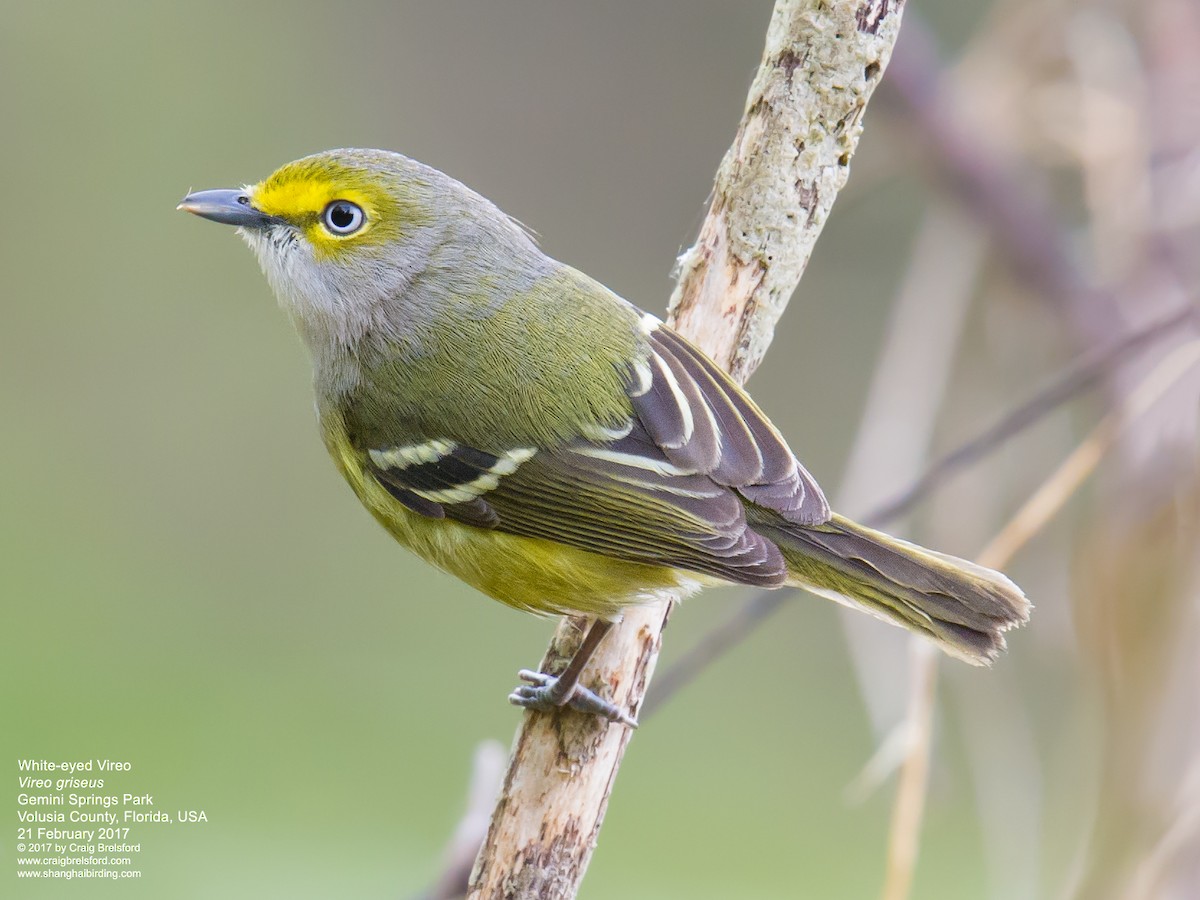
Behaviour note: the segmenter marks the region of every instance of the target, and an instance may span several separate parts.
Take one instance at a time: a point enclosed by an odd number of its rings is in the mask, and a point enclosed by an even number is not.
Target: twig
[[[466,807],[443,853],[442,867],[436,884],[426,892],[418,896],[418,900],[454,900],[464,895],[471,870],[487,829],[493,802],[499,790],[504,771],[505,751],[499,741],[487,740],[478,745],[473,755]]]
[[[1103,377],[1183,324],[1196,319],[1196,308],[1188,306],[1074,362],[1044,387],[980,433],[932,463],[910,487],[897,497],[864,516],[863,523],[877,528],[884,527],[934,492],[955,474],[967,468],[1064,405],[1097,385]],[[762,591],[747,601],[726,620],[713,628],[659,677],[643,709],[642,719],[654,712],[716,660],[735,647],[776,611],[791,600],[791,591]]]
[[[1094,387],[1116,368],[1182,324],[1199,320],[1198,309],[1189,304],[1107,345],[1086,353],[1036,394],[973,438],[944,455],[928,466],[921,476],[903,492],[874,511],[873,520],[886,522],[906,513],[948,479],[1004,444],[1010,438],[1036,424],[1070,400]]]
[[[1109,413],[990,543],[977,558],[980,564],[993,568],[1002,568],[1032,534],[1041,529],[1048,520],[1091,473],[1118,438],[1132,423],[1149,411],[1156,402],[1200,361],[1200,340],[1192,340],[1176,348],[1157,365],[1113,412]]]
[[[1200,844],[1200,761],[1195,761],[1189,766],[1184,778],[1169,821],[1159,839],[1149,850],[1134,872],[1127,895],[1127,900],[1155,900],[1170,895],[1168,885],[1172,864],[1176,865]]]
[[[652,716],[681,690],[692,682],[710,665],[745,640],[758,626],[786,604],[793,601],[796,591],[788,589],[760,591],[744,603],[724,621],[709,630],[659,677],[646,700],[639,718],[643,721]]]
[[[903,0],[778,0],[767,34],[766,49],[735,140],[719,170],[710,208],[695,248],[682,258],[680,283],[670,305],[676,326],[744,380],[764,354],[778,317],[796,285],[838,190],[844,183],[861,130],[862,112],[886,65],[899,28]],[[569,712],[561,714],[527,714],[519,733],[505,783],[471,881],[471,898],[528,897],[573,898],[588,864],[630,731]],[[654,668],[670,605],[631,609],[592,660],[590,682],[636,714]],[[577,640],[573,623],[563,623],[548,652],[546,664],[556,664]]]
[[[919,16],[914,14],[896,51],[893,69],[888,80],[888,92],[904,104],[915,135],[932,151],[933,170],[993,234],[1016,270],[1044,297],[1064,310],[1085,347],[1103,343],[1123,331],[1121,314],[1112,293],[1095,288],[1072,252],[1068,236],[1049,207],[1030,192],[1027,185],[1012,174],[991,148],[968,127],[946,99],[943,82],[944,72],[934,37]]]
[[[855,517],[915,477],[928,460],[940,409],[950,387],[969,309],[984,270],[987,244],[985,232],[956,205],[937,198],[927,210],[892,308],[856,431],[832,505],[840,512]],[[852,608],[836,609],[860,695],[876,736],[883,736],[904,708],[907,687],[895,674],[906,670],[907,643],[893,629],[884,629]],[[887,530],[904,530],[903,522],[892,522]]]
[[[920,824],[923,818],[931,754],[934,707],[936,696],[938,653],[930,643],[917,637],[910,640],[911,658],[910,693],[904,727],[908,737],[907,746],[908,752],[901,765],[889,831],[883,894],[883,900],[903,900],[908,896],[919,850]]]
[[[1200,339],[1183,344],[1159,363],[1116,409],[1109,413],[1056,469],[976,558],[981,565],[999,569],[1005,567],[1015,554],[1067,503],[1115,444],[1118,438],[1200,362]],[[914,687],[907,716],[909,726],[919,737],[912,742],[910,753],[901,766],[890,830],[882,900],[906,900],[910,893],[919,843],[930,760],[932,715],[936,694],[937,655],[930,653],[917,660],[912,678]]]

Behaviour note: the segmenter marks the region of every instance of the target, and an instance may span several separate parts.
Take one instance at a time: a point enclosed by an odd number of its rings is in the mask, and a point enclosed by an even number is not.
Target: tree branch
[[[712,202],[695,247],[681,258],[679,283],[670,305],[674,325],[743,381],[765,354],[775,326],[802,273],[836,195],[848,176],[848,163],[858,143],[863,111],[886,66],[899,28],[903,0],[778,0],[768,30],[764,55],[734,142],[718,170]],[[516,740],[512,761],[471,881],[471,898],[529,897],[564,898],[574,897],[591,856],[630,730],[568,711],[554,714],[526,714]],[[652,674],[671,602],[631,609],[592,659],[589,683],[636,714]],[[577,620],[561,624],[543,662],[543,671],[558,671],[581,639]]]
[[[862,115],[897,37],[903,0],[874,0],[868,3],[781,0],[776,7],[766,41],[764,60],[751,87],[746,110],[733,143],[718,169],[710,208],[695,245],[680,257],[678,284],[668,306],[675,326],[742,383],[760,363],[782,311],[799,281],[836,196],[848,178],[848,164],[860,137]]]

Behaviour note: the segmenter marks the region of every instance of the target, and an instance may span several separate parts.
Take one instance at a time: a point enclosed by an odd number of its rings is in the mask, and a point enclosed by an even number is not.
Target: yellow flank
[[[322,433],[331,457],[363,504],[396,540],[427,561],[509,606],[542,615],[577,613],[615,619],[624,607],[654,599],[656,592],[666,588],[695,587],[705,578],[665,568],[614,559],[549,541],[469,526],[450,519],[433,519],[408,510],[386,491],[363,467],[363,458],[348,442],[340,414],[325,409],[322,414]]]

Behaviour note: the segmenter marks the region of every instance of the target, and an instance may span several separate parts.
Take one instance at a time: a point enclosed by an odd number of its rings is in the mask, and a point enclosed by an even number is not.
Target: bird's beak
[[[249,196],[245,191],[220,189],[200,191],[188,194],[176,208],[207,219],[224,224],[255,228],[265,227],[279,222],[276,218],[261,212],[253,207]]]

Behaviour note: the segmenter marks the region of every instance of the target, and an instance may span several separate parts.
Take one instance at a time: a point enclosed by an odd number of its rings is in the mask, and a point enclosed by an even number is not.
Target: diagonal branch
[[[948,479],[1002,445],[1012,436],[1036,424],[1070,400],[1095,387],[1119,367],[1166,335],[1176,333],[1183,324],[1194,324],[1200,321],[1196,308],[1187,303],[1169,314],[1151,322],[1106,345],[1086,353],[1026,402],[1017,407],[972,439],[960,445],[932,463],[910,487],[875,511],[872,516],[873,522],[885,522],[904,514]]]
[[[670,304],[674,325],[743,381],[764,355],[778,318],[797,284],[836,195],[848,177],[848,163],[858,145],[863,111],[886,66],[899,28],[903,0],[778,0],[768,30],[765,50],[735,139],[718,172],[712,202],[695,247],[680,260],[680,283]],[[528,897],[566,898],[575,896],[593,850],[630,730],[566,711],[558,714],[525,714],[494,816],[471,879],[470,898]],[[593,658],[588,681],[603,693],[636,714],[652,674],[671,602],[630,611]],[[579,642],[580,627],[568,620],[557,630],[542,670],[557,671]]]

